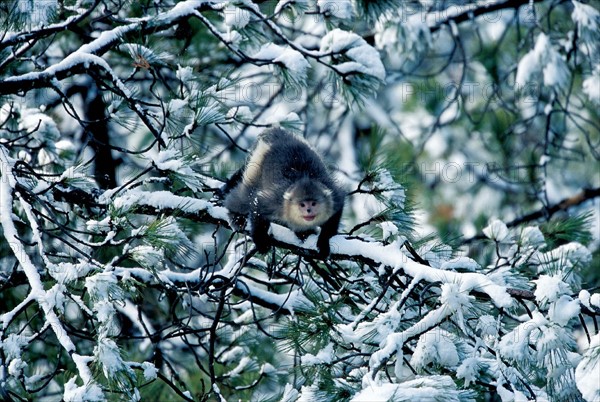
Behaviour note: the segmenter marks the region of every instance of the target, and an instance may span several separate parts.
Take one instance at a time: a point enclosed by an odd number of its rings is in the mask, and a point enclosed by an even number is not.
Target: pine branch
[[[587,201],[600,196],[600,187],[597,188],[585,189],[573,196],[568,197],[549,207],[543,207],[536,211],[530,213],[506,223],[506,226],[510,228],[529,222],[535,221],[542,218],[548,219],[560,211],[566,211]],[[479,234],[470,238],[466,239],[462,242],[463,245],[467,245],[486,238],[483,234]]]
[[[16,94],[25,93],[33,89],[51,87],[54,79],[62,80],[77,74],[88,73],[89,68],[95,66],[90,64],[89,58],[79,56],[101,56],[121,43],[129,36],[133,36],[138,39],[162,31],[170,29],[179,22],[187,19],[199,12],[211,9],[208,4],[201,1],[190,0],[179,4],[171,10],[161,14],[144,18],[126,25],[118,26],[111,30],[104,32],[101,36],[89,43],[83,45],[60,62],[40,72],[32,72],[18,76],[13,76],[0,81],[0,95]]]
[[[440,29],[443,25],[447,25],[451,23],[460,23],[474,19],[476,17],[497,11],[507,9],[517,9],[522,6],[545,1],[546,0],[507,0],[507,1],[489,4],[487,3],[481,6],[467,10],[458,14],[449,16],[438,22],[434,26],[430,27],[430,31],[434,32]]]

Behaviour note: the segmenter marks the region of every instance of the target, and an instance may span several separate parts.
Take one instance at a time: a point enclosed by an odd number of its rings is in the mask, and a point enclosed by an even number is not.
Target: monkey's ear
[[[323,192],[326,197],[330,197],[332,194],[332,190],[326,187],[327,188],[324,188]]]
[[[287,191],[283,194],[283,198],[288,201],[290,201],[291,200],[293,196],[292,192],[288,190],[289,191]]]

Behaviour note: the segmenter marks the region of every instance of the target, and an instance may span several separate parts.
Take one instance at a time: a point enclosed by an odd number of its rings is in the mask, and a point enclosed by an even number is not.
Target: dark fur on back
[[[286,190],[292,185],[300,180],[305,178],[312,182],[319,182],[333,191],[332,195],[335,210],[339,209],[343,203],[343,192],[339,190],[331,178],[322,159],[308,144],[294,136],[280,129],[273,129],[263,134],[261,139],[271,145],[270,151],[265,156],[260,182],[257,187],[262,190],[257,193],[258,202],[257,207],[257,212],[270,217],[279,217],[283,196]]]
[[[335,183],[321,158],[306,141],[279,128],[275,128],[263,132],[259,137],[257,143],[248,159],[242,176],[225,198],[225,205],[233,214],[249,216],[254,226],[264,225],[264,221],[275,222],[285,225],[282,211],[284,194],[292,185],[301,181],[303,191],[308,194],[312,191],[316,194],[322,194],[323,186],[331,191],[334,217],[327,229],[322,224],[322,232],[326,237],[328,253],[328,239],[337,232],[337,228],[343,207],[345,194]],[[314,182],[314,192],[309,184]]]

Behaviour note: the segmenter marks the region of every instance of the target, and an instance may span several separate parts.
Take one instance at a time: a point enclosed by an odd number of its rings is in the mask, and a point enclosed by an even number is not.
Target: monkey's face
[[[283,219],[287,225],[291,229],[295,231],[301,231],[313,229],[318,226],[320,226],[330,218],[332,214],[333,203],[331,197],[331,192],[326,189],[312,183],[309,189],[306,185],[292,186],[284,195],[284,206],[283,211],[284,215]]]
[[[284,202],[285,210],[287,214],[287,220],[291,230],[298,231],[312,229],[325,223],[331,217],[331,205],[327,201],[322,199],[318,200],[312,199],[307,200],[303,199],[290,198]]]

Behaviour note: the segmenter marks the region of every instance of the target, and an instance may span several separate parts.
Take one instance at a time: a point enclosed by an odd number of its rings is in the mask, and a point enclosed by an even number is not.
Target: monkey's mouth
[[[313,221],[316,217],[316,215],[304,215],[303,218],[304,220],[309,221]]]

